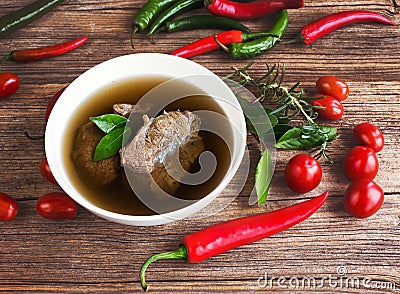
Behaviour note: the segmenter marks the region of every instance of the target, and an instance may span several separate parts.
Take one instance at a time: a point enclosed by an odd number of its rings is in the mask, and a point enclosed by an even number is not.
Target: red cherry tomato
[[[301,193],[305,193],[310,191],[317,187],[321,181],[322,177],[322,170],[320,165],[317,160],[310,156],[306,154],[298,154],[290,159],[286,166],[285,173],[285,180],[289,188],[296,192]]]
[[[376,152],[378,152],[382,150],[384,145],[384,137],[380,129],[377,127],[367,122],[357,124],[353,131],[353,136],[357,144],[358,144],[369,147],[375,151]]]
[[[333,97],[341,101],[345,100],[348,97],[349,93],[349,88],[347,84],[345,82],[334,76],[321,76],[316,82],[316,88],[321,92],[326,95],[332,96]]]
[[[4,98],[9,97],[12,95],[19,89],[20,85],[20,81],[17,75],[13,73],[7,72],[1,72],[0,75],[0,98]]]
[[[78,210],[78,206],[76,202],[66,194],[57,192],[54,192],[43,195],[38,199],[36,209],[39,215],[46,219],[55,220],[66,219],[70,219],[74,218],[77,214]]]
[[[324,108],[318,108],[314,110],[318,113],[318,117],[323,119],[326,120],[338,120],[343,116],[344,110],[343,106],[340,101],[330,96],[325,95],[325,98],[320,99],[316,100],[312,100],[311,103],[314,106],[320,106]],[[317,94],[313,96],[315,97],[315,98],[323,96],[322,94]]]
[[[381,207],[383,203],[384,199],[384,193],[381,187],[374,182],[366,179],[360,179],[350,184],[345,193],[344,198],[344,204],[345,210],[354,216],[358,218],[366,218],[376,213]]]
[[[353,181],[360,179],[366,179],[373,180],[377,174],[379,166],[377,157],[375,152],[371,148],[364,146],[356,146],[347,154],[344,160],[344,170],[349,179]]]
[[[0,221],[9,221],[13,220],[16,216],[18,212],[19,208],[17,201],[6,194],[0,192]]]
[[[40,172],[42,176],[50,182],[56,185],[58,185],[58,184],[52,173],[48,164],[48,162],[46,158],[45,158],[41,161],[40,166]]]
[[[66,86],[57,91],[55,95],[51,98],[47,106],[47,108],[45,114],[45,120],[47,121],[49,118],[51,112],[55,104],[61,95],[65,90],[68,87]]]

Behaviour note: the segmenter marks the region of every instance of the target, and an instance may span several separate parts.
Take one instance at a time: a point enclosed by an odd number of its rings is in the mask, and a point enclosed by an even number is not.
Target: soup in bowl
[[[63,190],[79,204],[100,217],[123,224],[140,226],[164,224],[191,216],[209,205],[224,189],[232,179],[240,165],[246,145],[246,128],[243,113],[235,96],[227,85],[217,76],[207,69],[192,61],[169,55],[148,53],[140,53],[118,57],[104,62],[83,73],[68,86],[55,105],[48,120],[45,143],[46,156],[54,176]]]

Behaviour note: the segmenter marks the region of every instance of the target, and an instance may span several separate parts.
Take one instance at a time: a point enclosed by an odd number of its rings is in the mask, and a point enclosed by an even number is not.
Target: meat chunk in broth
[[[80,171],[86,173],[92,177],[97,179],[100,184],[105,185],[111,182],[119,176],[120,172],[120,160],[118,155],[102,160],[94,162],[93,157],[96,147],[99,142],[104,135],[104,134],[93,122],[89,122],[78,129],[74,142],[73,151],[71,156]]]
[[[198,156],[204,151],[204,146],[203,141],[200,136],[195,136],[180,146],[179,151],[179,160],[182,167],[185,171],[189,172],[191,168],[195,162]],[[155,165],[151,175],[157,185],[163,190],[169,194],[174,194],[180,185],[179,181],[170,175],[166,168],[167,165],[169,171],[174,169],[174,166],[170,166],[166,162],[165,165]]]
[[[138,131],[136,135],[121,151],[121,163],[123,167],[137,173],[150,173],[157,185],[167,193],[172,194],[179,188],[179,179],[171,177],[167,171],[166,167],[174,169],[174,167],[168,166],[168,159],[169,155],[179,152],[179,162],[184,170],[189,171],[195,162],[197,158],[204,150],[204,144],[202,139],[199,135],[200,119],[197,115],[189,111],[173,111],[166,112],[155,118],[148,118],[145,114],[143,117],[143,126]]]

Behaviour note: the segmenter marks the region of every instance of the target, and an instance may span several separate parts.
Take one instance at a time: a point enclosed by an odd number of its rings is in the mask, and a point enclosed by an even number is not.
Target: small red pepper
[[[228,45],[232,43],[240,43],[247,40],[258,37],[269,35],[272,35],[269,33],[246,33],[239,30],[231,30],[205,37],[182,47],[172,52],[171,55],[178,56],[184,58],[188,58],[202,54],[219,49],[221,49],[221,45]]]
[[[214,15],[218,15],[234,19],[240,20],[244,20],[253,19],[269,14],[281,11],[287,9],[295,9],[300,8],[304,6],[304,0],[257,0],[245,3],[241,2],[237,2],[229,0],[205,0],[204,2],[207,10]]]
[[[338,29],[348,25],[357,23],[374,22],[392,25],[395,25],[395,23],[389,19],[377,13],[371,11],[359,10],[353,10],[351,11],[347,11],[335,13],[321,18],[309,23],[302,28],[301,33],[297,39],[298,39],[306,44],[310,44],[322,37]]]
[[[182,239],[182,244],[178,249],[174,251],[156,254],[147,259],[142,266],[140,273],[140,279],[143,290],[147,290],[147,285],[145,281],[145,272],[150,263],[162,259],[184,259],[190,263],[197,263],[211,257],[225,252],[237,247],[255,242],[287,229],[308,218],[324,204],[328,196],[328,190],[321,195],[309,200],[287,207],[274,211],[257,215],[235,219],[214,225],[186,236]]]
[[[27,62],[34,61],[56,56],[61,55],[68,52],[73,50],[83,45],[87,40],[89,36],[84,36],[79,38],[52,46],[48,46],[40,48],[31,49],[17,50],[12,51],[6,56],[1,60],[9,60],[17,62]]]

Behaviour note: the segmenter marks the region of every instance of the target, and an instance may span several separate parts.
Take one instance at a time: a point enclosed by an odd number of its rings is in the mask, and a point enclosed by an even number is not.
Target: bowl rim
[[[55,105],[50,115],[46,126],[45,139],[45,152],[49,163],[50,169],[55,171],[54,175],[61,188],[73,199],[82,206],[93,213],[101,217],[118,223],[143,226],[164,224],[177,221],[188,217],[195,214],[208,205],[216,198],[229,183],[237,172],[245,152],[247,135],[244,115],[239,103],[234,94],[226,83],[213,72],[201,65],[190,60],[170,55],[159,53],[138,53],[124,55],[109,59],[94,66],[84,72],[74,80],[70,84],[61,95]],[[60,114],[65,113],[65,105],[68,105],[68,101],[75,92],[83,86],[80,85],[88,79],[90,80],[103,71],[108,69],[114,65],[126,66],[135,64],[146,61],[160,64],[160,60],[166,61],[170,65],[175,64],[164,76],[173,78],[180,77],[179,72],[183,67],[193,75],[205,74],[213,77],[218,84],[228,95],[230,104],[232,102],[241,114],[238,120],[241,138],[238,153],[238,160],[232,164],[232,162],[222,181],[209,194],[189,205],[177,210],[162,214],[147,215],[130,215],[109,211],[97,206],[85,198],[70,182],[67,174],[64,169],[56,164],[62,155],[55,153],[63,153],[53,151],[54,141],[54,133],[60,131],[55,129],[58,124]],[[82,100],[74,101],[75,106],[70,112],[72,113],[91,95],[86,95]],[[131,74],[140,74],[141,69],[133,68]],[[102,84],[92,91],[92,94],[106,85]],[[198,206],[199,208],[192,212],[193,206]],[[150,73],[147,69],[141,73]],[[119,67],[114,67],[114,70],[119,71]],[[163,71],[159,73],[164,74],[165,67]],[[175,70],[177,74],[172,74]],[[122,72],[127,70],[125,67]],[[156,70],[154,74],[158,74]],[[108,82],[112,82],[111,78]],[[212,95],[212,93],[206,93]]]

